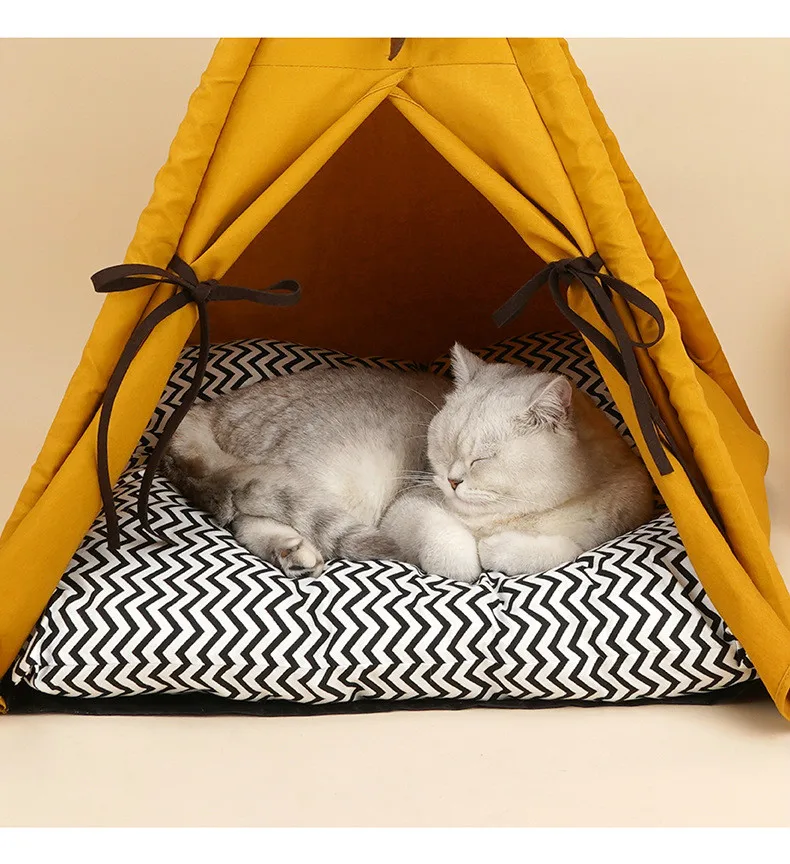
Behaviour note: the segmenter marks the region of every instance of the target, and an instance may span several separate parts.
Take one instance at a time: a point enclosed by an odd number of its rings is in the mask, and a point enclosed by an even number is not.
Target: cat
[[[487,570],[512,575],[542,572],[645,522],[652,512],[652,487],[644,466],[598,409],[563,376],[537,372],[508,364],[487,364],[458,344],[451,350],[453,384],[430,374],[364,369],[314,370],[266,381],[192,407],[178,428],[163,461],[164,472],[190,499],[233,532],[240,544],[293,577],[319,575],[328,558],[395,559],[415,564],[427,572],[471,583]]]
[[[464,581],[474,581],[482,572],[493,571],[511,575],[539,573],[561,564],[648,521],[654,509],[652,483],[644,465],[593,402],[562,375],[532,371],[506,363],[486,363],[456,343],[451,353],[454,386],[428,428],[427,453],[437,491],[415,490],[400,496],[386,512],[381,526],[400,546],[402,557],[436,573],[449,573]]]
[[[240,544],[292,577],[319,575],[327,558],[397,559],[401,549],[378,527],[384,513],[398,494],[427,478],[426,431],[450,387],[447,381],[427,373],[358,368],[312,370],[268,380],[193,406],[178,427],[162,459],[163,473],[192,501],[213,516],[218,525],[229,527]]]

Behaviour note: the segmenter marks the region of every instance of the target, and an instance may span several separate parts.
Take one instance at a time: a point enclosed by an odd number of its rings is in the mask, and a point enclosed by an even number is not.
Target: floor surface
[[[357,717],[273,718],[143,718],[55,716],[6,716],[0,723],[0,751],[4,780],[0,790],[0,825],[13,826],[790,826],[790,727],[768,702],[725,706],[667,706],[549,709],[537,711],[470,710],[455,712],[398,713]]]

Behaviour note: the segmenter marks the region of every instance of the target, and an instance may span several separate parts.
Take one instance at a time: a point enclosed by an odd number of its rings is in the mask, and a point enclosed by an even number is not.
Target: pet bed
[[[150,495],[151,525],[168,543],[153,543],[142,534],[134,509],[145,458],[187,386],[196,348],[183,351],[154,415],[115,491],[122,541],[120,552],[108,549],[104,516],[99,516],[81,544],[12,669],[12,681],[54,696],[101,697],[188,693],[209,694],[237,700],[280,700],[315,705],[365,700],[540,700],[617,702],[667,698],[718,691],[756,678],[751,662],[708,599],[690,563],[670,514],[660,508],[649,523],[543,574],[511,578],[490,572],[471,585],[449,581],[396,561],[332,561],[319,579],[290,580],[237,544],[230,533],[193,506],[163,477],[156,477]],[[416,364],[379,359],[360,360],[343,353],[273,341],[253,340],[213,346],[201,396],[204,400],[266,378],[322,366],[369,365],[416,370]],[[481,356],[563,373],[589,394],[631,444],[630,436],[581,338],[573,333],[541,333],[502,342],[481,352]],[[430,367],[441,375],[449,366],[445,357]]]

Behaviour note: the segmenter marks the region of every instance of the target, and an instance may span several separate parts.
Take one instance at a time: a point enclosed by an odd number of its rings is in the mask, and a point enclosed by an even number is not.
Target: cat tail
[[[341,507],[325,501],[318,505],[306,506],[302,500],[300,507],[294,501],[288,511],[273,509],[273,517],[292,526],[300,533],[311,540],[321,552],[325,559],[342,558],[353,560],[398,560],[400,551],[398,544],[384,531],[375,525],[360,523]],[[276,504],[277,497],[269,498],[270,504]]]
[[[171,482],[193,503],[211,515],[220,527],[227,527],[232,521],[236,514],[231,487],[221,472],[199,476],[187,472],[170,451],[163,455],[160,464],[160,469],[164,476]]]
[[[335,544],[336,556],[354,560],[399,560],[401,556],[399,545],[387,534],[377,527],[356,524],[348,527],[338,538]]]

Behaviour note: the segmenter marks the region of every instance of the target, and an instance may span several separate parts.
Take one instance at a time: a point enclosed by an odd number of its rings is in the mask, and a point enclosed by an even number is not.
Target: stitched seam
[[[28,672],[16,673],[27,684],[31,670],[35,676],[71,669],[92,670],[96,669],[109,670],[127,669],[132,668],[130,664],[118,662],[113,664],[96,662],[94,663],[44,663],[40,664],[30,663]],[[354,663],[336,664],[325,667],[342,671],[350,671],[355,669],[410,668],[415,664],[400,662],[388,662],[390,663],[370,664]],[[688,655],[688,647],[678,647],[677,650],[663,654],[661,649],[654,649],[645,653],[630,651],[626,652],[628,657],[652,658],[658,656],[675,657]],[[543,665],[537,658],[527,661],[501,664],[499,668],[505,672],[509,672],[521,670],[530,671]],[[758,673],[754,667],[744,666],[738,669],[721,670],[743,675],[748,674],[754,678]],[[226,664],[210,664],[205,671],[229,670],[235,671],[243,667]],[[272,670],[287,670],[312,668],[308,666],[278,664]],[[425,668],[439,669],[448,665],[455,666],[453,661],[428,664]]]
[[[362,67],[335,65],[313,64],[253,63],[248,64],[250,68],[284,68],[307,69],[333,69],[351,71],[395,71],[405,68],[433,68],[479,66],[495,66],[512,67],[514,63],[502,62],[493,62],[487,61],[481,62],[470,61],[455,63],[441,63],[413,64],[409,67],[397,66]]]
[[[398,88],[398,92],[392,92],[389,98],[394,99],[399,99],[413,105],[418,108],[421,108],[422,106],[407,94]]]
[[[400,99],[414,106],[423,113],[432,119],[436,120],[422,105],[414,100],[398,87],[397,86],[397,91],[390,94],[389,99]],[[562,235],[551,222],[551,220],[546,217],[528,198],[524,197],[522,193],[508,180],[505,180],[509,185],[517,191],[519,195],[520,195],[524,198],[524,202],[532,208],[532,209],[539,218],[543,219],[548,227],[556,230],[558,234]],[[461,141],[461,142],[467,149],[472,150],[465,142]],[[477,154],[473,154],[478,158],[481,158]],[[446,129],[443,124],[439,124],[444,128]],[[514,227],[507,219],[506,221]],[[523,241],[527,246],[526,241]],[[520,70],[518,70],[518,71],[520,75]],[[524,82],[524,83],[526,87],[526,82]],[[517,70],[519,68],[516,66]],[[451,132],[450,134],[455,134]],[[523,75],[522,78],[523,81]],[[506,64],[501,64],[504,65]],[[438,122],[440,121],[435,121]],[[449,131],[451,130],[446,130]],[[556,149],[556,144],[555,147]],[[470,151],[473,152],[475,151]],[[445,160],[448,161],[450,160]]]
[[[781,678],[777,687],[771,694],[772,699],[776,704],[779,709],[779,699],[783,692],[787,687],[790,677],[790,666],[788,666]],[[790,719],[790,715],[786,715],[788,719]],[[787,696],[785,696],[785,701],[787,701]]]
[[[355,102],[352,107],[354,107],[373,95],[379,92],[392,89],[398,87],[400,82],[392,83],[378,86],[368,91]]]

